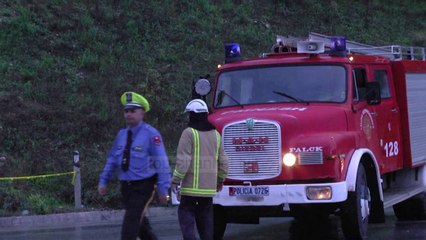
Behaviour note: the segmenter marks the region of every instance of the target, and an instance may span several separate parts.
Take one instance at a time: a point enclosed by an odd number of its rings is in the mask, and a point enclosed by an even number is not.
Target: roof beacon
[[[240,48],[238,43],[226,43],[225,46],[225,63],[229,63],[239,61],[241,60],[241,55]]]
[[[346,38],[343,36],[336,36],[330,38],[330,55],[337,56],[345,56],[347,55],[346,42]]]

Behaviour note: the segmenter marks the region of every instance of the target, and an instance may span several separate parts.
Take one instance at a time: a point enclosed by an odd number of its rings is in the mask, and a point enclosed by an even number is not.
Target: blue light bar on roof
[[[238,61],[241,59],[241,55],[240,48],[238,43],[226,43],[225,46],[225,63],[233,62]]]
[[[346,51],[346,38],[343,36],[334,36],[336,37],[331,37],[330,41],[330,49],[333,51]]]

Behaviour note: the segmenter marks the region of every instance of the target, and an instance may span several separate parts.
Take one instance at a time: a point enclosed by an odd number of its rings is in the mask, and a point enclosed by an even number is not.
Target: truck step
[[[383,196],[384,198],[384,208],[387,208],[392,206],[403,201],[423,192],[426,191],[426,188],[423,186],[413,186],[409,187],[405,187],[395,188],[384,190]]]

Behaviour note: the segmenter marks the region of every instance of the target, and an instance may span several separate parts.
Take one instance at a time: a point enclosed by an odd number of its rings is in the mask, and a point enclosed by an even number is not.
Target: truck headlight
[[[283,157],[283,161],[284,165],[288,166],[289,167],[293,166],[296,162],[297,158],[296,157],[293,153],[286,153]]]
[[[306,190],[307,198],[310,200],[330,200],[332,197],[332,188],[329,186],[310,186],[306,188]]]

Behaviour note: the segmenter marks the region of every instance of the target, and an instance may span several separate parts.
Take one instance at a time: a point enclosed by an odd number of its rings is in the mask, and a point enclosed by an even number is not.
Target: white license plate
[[[243,187],[229,187],[229,196],[268,196],[269,194],[269,187],[267,186],[245,186]]]

